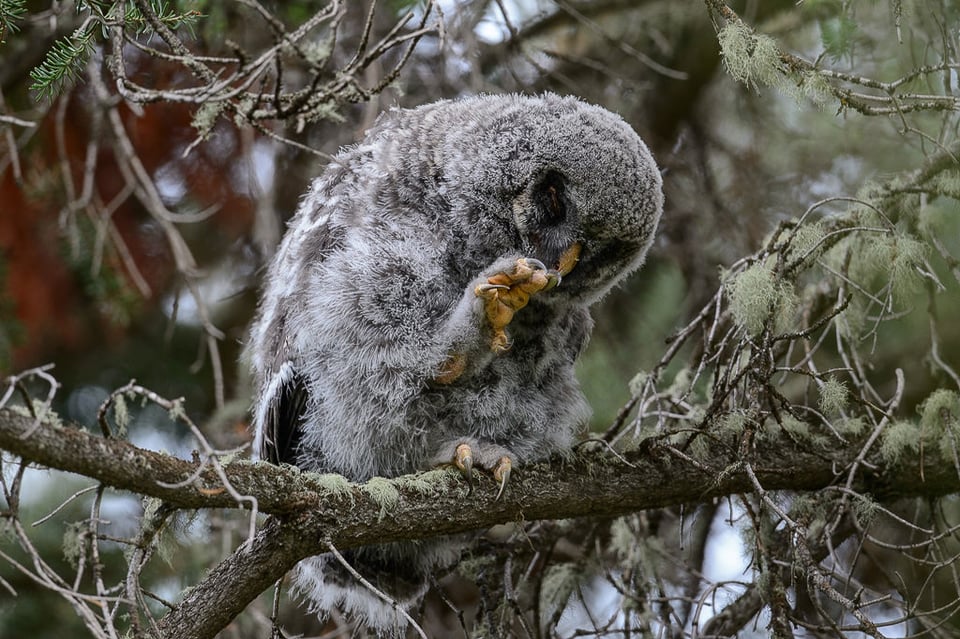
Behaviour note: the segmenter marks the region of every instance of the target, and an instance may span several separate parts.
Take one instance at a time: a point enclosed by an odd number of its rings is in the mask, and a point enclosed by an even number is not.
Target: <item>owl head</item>
[[[540,96],[484,96],[436,103],[410,111],[397,110],[386,115],[376,127],[389,132],[398,126],[417,130],[416,148],[403,172],[390,177],[401,185],[417,175],[422,183],[409,189],[411,202],[422,202],[427,193],[435,198],[433,209],[446,211],[457,227],[470,231],[464,241],[465,275],[488,263],[492,256],[514,253],[536,258],[553,268],[573,244],[579,244],[579,261],[550,301],[574,297],[590,303],[641,264],[654,236],[663,205],[661,175],[647,147],[630,126],[614,113],[577,99],[548,93]]]

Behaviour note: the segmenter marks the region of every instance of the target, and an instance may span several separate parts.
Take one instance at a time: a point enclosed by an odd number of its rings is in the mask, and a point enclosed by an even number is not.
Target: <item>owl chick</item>
[[[637,134],[617,115],[573,98],[547,94],[537,97],[506,95],[442,101],[410,110],[396,109],[382,115],[360,144],[343,150],[313,183],[298,210],[269,269],[249,347],[256,387],[254,410],[255,447],[263,459],[364,482],[374,476],[391,477],[453,462],[469,476],[473,469],[486,469],[505,485],[512,467],[568,450],[590,412],[574,374],[574,362],[584,349],[593,325],[588,307],[644,261],[662,210],[661,178],[654,160]],[[347,556],[357,571],[403,606],[412,606],[423,596],[429,576],[457,562],[462,541],[444,539],[366,547]],[[300,562],[297,585],[321,613],[336,609],[386,635],[396,628],[397,613],[326,554]]]

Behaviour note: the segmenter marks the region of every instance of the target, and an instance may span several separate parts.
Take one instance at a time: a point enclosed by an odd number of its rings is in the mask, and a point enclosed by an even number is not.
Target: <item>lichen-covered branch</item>
[[[356,485],[265,464],[235,462],[224,467],[234,489],[257,498],[262,510],[277,515],[248,546],[240,549],[196,585],[182,603],[158,624],[164,637],[211,637],[259,594],[303,558],[323,551],[327,541],[344,550],[363,545],[476,530],[504,522],[595,516],[610,517],[646,509],[704,501],[751,490],[751,480],[739,466],[737,448],[719,445],[696,465],[688,463],[670,446],[653,444],[615,456],[600,448],[581,452],[569,460],[528,466],[515,473],[505,497],[497,501],[494,481],[482,477],[472,493],[456,472],[443,470]],[[212,470],[199,474],[194,484],[171,489],[162,485],[180,481],[193,473],[197,464],[138,448],[124,441],[96,436],[74,427],[43,423],[25,438],[34,420],[10,409],[0,411],[0,448],[36,464],[83,474],[109,486],[159,498],[178,508],[229,508],[237,506]],[[844,471],[857,449],[819,450],[784,439],[753,449],[751,467],[766,490],[815,491],[845,480]],[[854,487],[881,499],[912,495],[934,497],[960,490],[960,481],[951,464],[931,451],[922,458],[902,456],[897,464],[862,471]]]

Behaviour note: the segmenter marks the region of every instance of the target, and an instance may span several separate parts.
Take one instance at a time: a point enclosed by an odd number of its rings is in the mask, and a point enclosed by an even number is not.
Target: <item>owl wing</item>
[[[331,252],[342,246],[344,232],[342,227],[331,221],[331,212],[325,201],[327,194],[322,192],[316,183],[304,200],[270,269],[265,288],[265,302],[258,324],[253,328],[254,370],[261,390],[254,411],[256,437],[254,446],[262,460],[297,465],[310,394],[298,361],[290,346],[294,341],[288,316],[303,304],[302,296],[310,290],[303,278],[325,260]]]

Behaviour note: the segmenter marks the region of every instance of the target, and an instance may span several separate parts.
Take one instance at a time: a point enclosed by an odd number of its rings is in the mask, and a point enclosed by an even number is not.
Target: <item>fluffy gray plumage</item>
[[[642,262],[655,233],[662,206],[660,174],[644,143],[619,116],[576,99],[548,94],[540,97],[490,96],[439,102],[410,110],[395,109],[381,116],[360,144],[343,150],[309,189],[270,267],[249,350],[255,377],[255,445],[262,458],[312,471],[339,473],[354,481],[401,475],[452,460],[458,443],[471,444],[475,466],[491,469],[503,455],[519,465],[567,450],[590,413],[572,369],[593,328],[588,307]],[[459,541],[442,540],[362,549],[350,555],[351,563],[370,581],[405,605],[414,605],[423,594],[428,575],[457,562]],[[320,612],[337,608],[389,635],[398,614],[357,582],[332,559],[323,555],[300,563],[298,585]],[[505,327],[508,349],[497,348],[488,310],[490,302],[477,293],[494,278],[515,268],[519,258],[539,271],[538,260],[553,273],[573,245],[580,246],[579,260],[554,289],[536,291]]]

